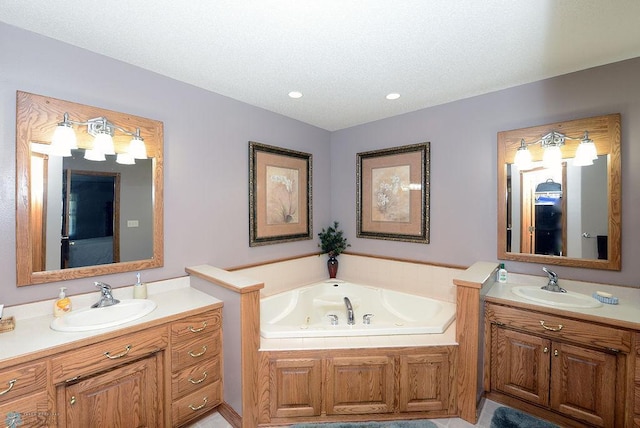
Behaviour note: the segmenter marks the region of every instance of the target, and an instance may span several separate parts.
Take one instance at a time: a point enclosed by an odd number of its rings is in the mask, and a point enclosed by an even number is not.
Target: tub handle
[[[326,316],[330,319],[330,321],[331,325],[338,325],[338,316],[334,314],[330,314]]]
[[[367,325],[371,324],[371,317],[372,317],[375,315],[373,314],[368,313],[363,315],[363,324]]]

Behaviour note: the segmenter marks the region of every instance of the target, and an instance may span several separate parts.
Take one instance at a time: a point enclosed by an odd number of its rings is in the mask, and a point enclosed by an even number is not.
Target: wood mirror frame
[[[620,114],[607,115],[513,130],[498,132],[498,220],[497,256],[499,260],[506,260],[606,270],[621,270],[621,162],[620,145],[621,141],[620,126]],[[589,130],[589,136],[596,144],[598,156],[605,155],[607,160],[608,224],[608,259],[591,259],[549,255],[507,252],[507,202],[508,196],[507,165],[513,163],[515,155],[522,139],[529,143],[554,130],[561,132],[568,136],[574,137],[583,135],[585,130]],[[574,158],[578,141],[573,141],[562,147],[563,158]],[[534,161],[541,161],[543,148],[538,144],[528,146]]]
[[[153,268],[163,266],[163,122],[48,97],[17,91],[16,127],[16,247],[17,285],[22,286]],[[128,130],[139,128],[147,149],[148,156],[152,161],[152,184],[153,242],[152,257],[148,259],[55,270],[34,271],[34,244],[32,222],[36,216],[31,210],[31,142],[49,144],[55,128],[62,119],[65,112],[69,113],[71,120],[82,122],[91,118],[104,117],[116,125]],[[86,127],[76,126],[75,130],[79,149],[91,147],[93,137],[86,132]],[[116,148],[126,146],[132,137],[116,133],[113,138]]]

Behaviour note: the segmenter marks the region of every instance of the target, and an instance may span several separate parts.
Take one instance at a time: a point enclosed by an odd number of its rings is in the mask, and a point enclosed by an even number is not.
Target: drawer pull
[[[191,351],[188,352],[189,355],[194,358],[202,356],[206,352],[207,348],[206,345],[203,345],[202,348],[202,352],[196,353],[194,353]]]
[[[540,321],[541,326],[545,329],[551,331],[559,331],[564,327],[562,326],[564,325],[560,324],[556,327],[555,328],[553,327],[546,326],[544,321]]]
[[[132,347],[130,344],[125,347],[125,351],[119,354],[115,355],[110,355],[110,352],[105,352],[104,354],[107,358],[112,359],[117,359],[125,356],[128,354]]]
[[[191,326],[188,327],[189,331],[196,333],[203,331],[207,326],[207,322],[205,321],[203,322],[202,323],[202,327],[198,328],[195,328]]]
[[[202,378],[198,380],[194,380],[191,378],[188,379],[189,382],[193,384],[199,384],[203,382],[207,377],[207,371],[203,372],[203,376]]]
[[[17,379],[13,379],[8,382],[9,387],[6,389],[2,391],[0,391],[0,396],[6,394],[11,391],[17,381]]]
[[[194,411],[197,411],[205,407],[207,403],[207,397],[205,397],[203,398],[203,402],[202,404],[198,406],[194,406],[193,404],[189,404],[189,408]]]

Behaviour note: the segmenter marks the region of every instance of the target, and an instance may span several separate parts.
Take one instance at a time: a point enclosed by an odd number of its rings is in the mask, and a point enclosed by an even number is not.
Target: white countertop
[[[188,276],[164,281],[160,281],[147,284],[148,298],[158,304],[155,310],[143,317],[133,321],[113,327],[85,332],[61,332],[50,329],[50,324],[53,319],[53,303],[56,299],[34,303],[5,308],[2,317],[15,316],[15,329],[11,331],[0,333],[0,364],[5,360],[63,345],[144,323],[158,320],[192,310],[220,303],[220,300],[190,287]],[[90,306],[98,300],[99,291],[77,296],[70,296],[74,310]],[[113,296],[118,299],[130,299],[133,295],[133,286],[113,289]]]
[[[547,278],[509,273],[508,283],[495,282],[484,296],[490,301],[505,301],[514,303],[518,306],[525,306],[529,308],[536,307],[541,310],[545,310],[566,315],[574,315],[579,318],[608,323],[614,325],[640,330],[640,288],[615,286],[560,279],[558,284],[566,290],[591,296],[595,291],[602,291],[610,293],[619,300],[618,305],[604,304],[595,308],[575,308],[561,307],[535,302],[518,296],[511,291],[512,287],[519,285],[534,285],[542,287],[547,284]]]

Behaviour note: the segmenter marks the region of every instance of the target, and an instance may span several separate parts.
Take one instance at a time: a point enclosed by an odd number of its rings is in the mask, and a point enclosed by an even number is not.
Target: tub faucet
[[[566,290],[558,285],[558,277],[556,273],[547,269],[548,268],[544,267],[541,269],[548,274],[549,280],[546,286],[540,287],[544,290],[555,292],[566,292]]]
[[[348,297],[344,297],[344,301],[346,306],[347,316],[347,324],[350,325],[354,325],[355,323],[355,318],[353,308],[351,303]]]
[[[101,289],[101,295],[99,301],[91,306],[93,308],[98,308],[112,306],[116,304],[120,303],[120,301],[114,298],[112,294],[112,290],[111,286],[105,283],[101,282],[94,282],[95,286]]]

